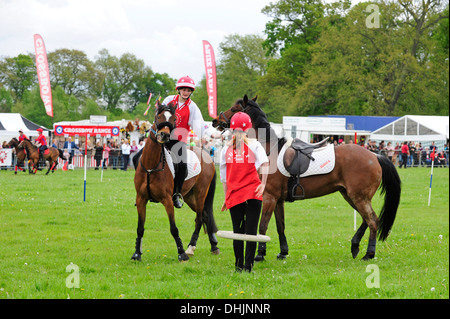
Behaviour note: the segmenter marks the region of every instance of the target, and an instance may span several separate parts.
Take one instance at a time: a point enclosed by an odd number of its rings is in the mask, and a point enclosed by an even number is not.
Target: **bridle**
[[[170,141],[170,138],[167,142],[163,143],[161,150],[160,157],[158,162],[153,169],[146,169],[142,161],[142,155],[139,159],[140,165],[147,174],[147,190],[149,197],[149,201],[155,202],[151,194],[150,185],[150,174],[157,172],[164,171],[166,163],[166,159],[165,152],[164,148],[166,143]],[[158,132],[165,127],[169,127],[169,132],[170,130],[169,137],[175,126],[171,122],[165,121],[158,123],[156,116],[155,121],[151,127],[149,136],[152,141],[158,144],[162,144],[157,141],[157,135],[161,133]],[[170,108],[171,107],[164,105],[159,106],[157,116],[164,111],[168,111],[172,114],[175,112]],[[162,162],[162,167],[158,168],[161,164]]]
[[[218,126],[223,130],[230,128],[230,126],[231,118],[228,118],[223,111],[221,112],[220,112],[218,117],[219,121],[219,122]],[[239,103],[235,105],[238,105],[243,109],[241,110],[232,111],[233,114],[240,111],[243,112],[249,107],[248,105],[244,107],[239,101]],[[222,116],[223,121],[220,121],[220,119]]]

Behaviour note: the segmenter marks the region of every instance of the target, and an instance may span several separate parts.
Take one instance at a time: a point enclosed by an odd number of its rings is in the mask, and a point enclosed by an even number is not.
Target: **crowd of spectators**
[[[391,159],[394,165],[398,167],[430,167],[433,160],[433,150],[434,152],[434,167],[448,167],[449,163],[449,143],[444,144],[444,149],[439,150],[433,141],[430,145],[423,145],[420,142],[408,141],[401,143],[397,141],[395,146],[389,141],[386,145],[384,140],[377,144],[376,141],[370,140],[363,146],[368,150],[378,154],[386,156]]]

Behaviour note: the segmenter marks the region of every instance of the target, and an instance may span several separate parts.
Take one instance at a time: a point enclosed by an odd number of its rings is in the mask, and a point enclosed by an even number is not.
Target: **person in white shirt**
[[[123,139],[122,142],[123,142],[121,146],[122,152],[123,165],[122,170],[127,171],[128,164],[131,150],[131,146],[128,144],[128,140],[127,139]]]

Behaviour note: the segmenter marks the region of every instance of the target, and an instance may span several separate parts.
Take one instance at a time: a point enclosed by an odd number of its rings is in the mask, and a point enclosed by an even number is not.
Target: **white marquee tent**
[[[0,113],[0,143],[3,143],[3,141],[9,142],[13,137],[19,137],[19,131],[21,128],[24,132],[24,134],[30,138],[32,137],[36,137],[39,135],[36,129],[41,127],[44,131],[43,134],[48,138],[48,129],[42,126],[36,124],[30,121],[24,117],[19,113]]]
[[[386,142],[390,141],[395,145],[396,141],[400,143],[406,141],[420,142],[425,147],[429,146],[434,140],[439,150],[443,150],[444,145],[449,138],[449,116],[430,116],[406,115],[372,132],[370,136],[371,139],[379,142],[383,140]]]

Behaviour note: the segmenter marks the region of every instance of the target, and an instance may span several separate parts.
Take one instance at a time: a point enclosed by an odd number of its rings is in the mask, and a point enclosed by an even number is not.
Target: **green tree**
[[[21,100],[25,92],[30,89],[33,85],[37,83],[36,67],[35,66],[33,60],[30,55],[19,54],[18,56],[13,58],[7,57],[2,61],[0,61],[0,82],[3,83],[3,86],[12,92],[12,96],[15,102]]]
[[[144,61],[136,58],[136,56],[130,53],[125,53],[119,58],[110,55],[107,49],[101,49],[96,59],[95,64],[98,70],[102,72],[103,81],[102,89],[100,93],[100,101],[102,101],[108,111],[112,111],[118,108],[129,109],[133,102],[129,95],[133,91],[133,86],[137,81],[143,77],[144,71]]]
[[[423,7],[415,9],[422,18],[411,18],[417,14],[407,10],[400,3],[379,1],[376,6],[379,11],[379,25],[373,28],[368,23],[369,13],[367,9],[370,3],[361,3],[352,8],[341,23],[330,23],[330,16],[320,20],[324,30],[319,41],[310,48],[311,62],[306,68],[302,82],[296,89],[296,93],[292,103],[296,108],[295,113],[304,115],[319,114],[349,114],[384,115],[424,114],[432,107],[429,103],[441,105],[446,99],[448,106],[448,74],[443,76],[439,69],[448,70],[448,53],[446,63],[445,58],[435,59],[436,55],[433,51],[436,46],[428,35],[434,25],[446,16],[435,10],[430,15],[431,1],[423,2]]]
[[[257,81],[265,74],[269,62],[271,58],[267,56],[265,50],[262,46],[264,40],[261,36],[255,35],[245,35],[231,34],[226,37],[224,41],[219,44],[219,51],[220,61],[216,64],[217,80],[217,85],[218,111],[227,109],[236,99],[241,98],[246,94],[250,96],[256,95],[258,91]],[[205,119],[209,118],[207,106],[206,78],[204,77],[200,82],[196,91],[195,90],[194,98],[202,112]]]
[[[3,87],[0,87],[0,113],[7,113],[11,112],[11,110],[14,104],[14,102],[11,96],[10,92]]]
[[[101,84],[99,80],[100,78],[100,72],[94,68],[94,64],[90,61],[85,53],[79,50],[59,49],[48,54],[48,58],[50,77],[52,87],[60,86],[69,95],[73,95],[80,99],[91,97],[95,97],[95,92],[98,92]]]

